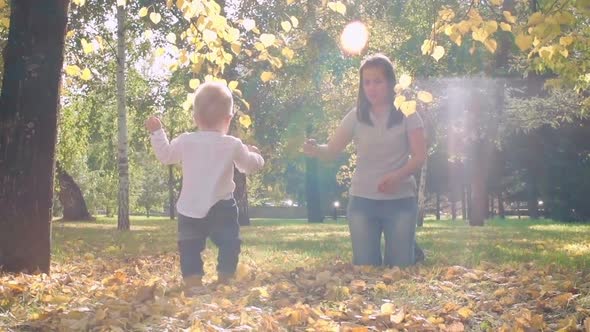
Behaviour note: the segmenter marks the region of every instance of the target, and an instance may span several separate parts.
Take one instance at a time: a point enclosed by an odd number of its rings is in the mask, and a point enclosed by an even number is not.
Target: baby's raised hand
[[[149,132],[153,132],[158,130],[162,128],[162,126],[161,122],[158,118],[154,116],[150,116],[145,122],[145,126]]]

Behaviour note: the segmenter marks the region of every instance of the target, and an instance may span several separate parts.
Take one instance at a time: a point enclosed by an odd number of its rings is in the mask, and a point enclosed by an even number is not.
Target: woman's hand
[[[315,139],[307,139],[304,144],[303,147],[303,151],[305,155],[312,157],[317,157],[319,153],[319,150],[318,145]]]
[[[255,146],[251,145],[247,145],[247,147],[249,151],[249,152],[258,153],[256,154],[261,154],[259,149]]]
[[[153,116],[150,116],[145,122],[145,126],[150,133],[154,132],[162,128],[162,126],[161,122],[157,117]]]
[[[383,177],[380,181],[378,185],[378,191],[385,194],[392,194],[396,193],[399,189],[400,183],[402,182],[402,178],[395,172],[391,172],[393,173],[389,173]]]

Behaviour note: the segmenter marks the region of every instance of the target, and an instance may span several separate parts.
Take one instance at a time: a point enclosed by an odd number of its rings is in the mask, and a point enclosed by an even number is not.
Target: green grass
[[[496,264],[515,264],[532,262],[544,266],[552,264],[571,270],[585,270],[590,268],[590,224],[561,223],[547,220],[511,220],[492,220],[483,227],[470,227],[462,221],[427,221],[423,227],[418,229],[418,241],[427,253],[426,266],[438,266],[459,265],[473,268],[484,262]],[[242,259],[275,270],[288,270],[300,266],[320,266],[336,259],[351,261],[351,248],[345,219],[312,225],[304,220],[286,220],[254,219],[251,226],[242,228],[243,248]],[[167,254],[176,252],[176,221],[160,218],[131,218],[131,232],[120,232],[116,230],[116,219],[100,218],[95,222],[53,222],[53,260],[60,262],[88,254],[101,258]],[[206,255],[214,254],[215,248],[210,243]]]

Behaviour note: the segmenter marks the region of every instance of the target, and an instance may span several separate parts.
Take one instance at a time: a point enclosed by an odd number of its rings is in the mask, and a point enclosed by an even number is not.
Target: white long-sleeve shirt
[[[248,147],[238,138],[211,131],[200,131],[182,134],[169,142],[165,130],[161,129],[151,133],[151,143],[158,160],[166,165],[181,163],[183,176],[181,192],[176,207],[179,214],[194,218],[204,218],[212,206],[220,200],[231,198],[235,187],[233,179],[234,171],[234,165],[242,172],[248,174],[261,169],[265,163],[261,155],[249,151]]]

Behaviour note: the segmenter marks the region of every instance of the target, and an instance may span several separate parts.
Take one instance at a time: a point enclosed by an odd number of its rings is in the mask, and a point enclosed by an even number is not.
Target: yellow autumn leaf
[[[148,12],[148,8],[144,7],[142,7],[139,11],[139,17],[143,17],[147,16]]]
[[[294,51],[287,47],[284,47],[281,52],[284,57],[290,60],[293,59],[294,55]]]
[[[154,54],[155,54],[156,57],[160,57],[164,55],[165,53],[165,49],[161,47],[157,49],[156,49]]]
[[[276,38],[273,34],[269,34],[263,33],[259,38],[264,47],[267,48],[273,45],[276,40]]]
[[[389,303],[384,303],[381,307],[381,313],[384,314],[389,314],[389,315],[394,313],[395,309],[395,308],[394,304],[387,302]]]
[[[161,15],[159,13],[153,12],[149,15],[151,21],[155,24],[158,24],[161,20]]]
[[[281,24],[282,29],[286,32],[289,32],[292,28],[292,26],[290,22],[288,21],[283,21]]]
[[[465,319],[469,319],[474,313],[470,308],[466,307],[462,307],[457,311],[459,315]]]
[[[561,37],[559,42],[562,46],[566,47],[573,43],[574,39],[572,36],[563,36],[565,37]]]
[[[498,28],[498,22],[494,20],[489,20],[491,21],[487,21],[484,25],[484,28],[490,35],[496,32]]]
[[[90,70],[87,68],[85,68],[82,72],[80,76],[81,79],[87,81],[91,79],[92,78],[92,74]]]
[[[515,42],[521,51],[525,51],[531,47],[533,42],[533,38],[529,35],[520,34],[515,38]]]
[[[176,41],[176,34],[175,34],[171,32],[166,35],[166,40],[171,43],[175,43]]]
[[[117,0],[117,6],[120,6],[125,7],[126,5],[126,0]]]
[[[94,49],[94,48],[92,43],[88,43],[86,39],[82,38],[81,41],[82,46],[83,50],[84,53],[87,54],[91,53]]]
[[[513,24],[516,23],[516,17],[511,14],[512,13],[508,11],[504,11],[503,13],[504,19],[505,17],[506,22]]]
[[[484,43],[484,45],[489,52],[494,54],[497,48],[497,43],[495,39],[487,39]]]
[[[541,23],[545,20],[543,13],[539,12],[535,12],[529,17],[527,25],[530,26],[535,26]]]
[[[336,4],[336,12],[340,13],[341,15],[345,15],[347,10],[347,8],[345,4],[339,1]]]
[[[546,47],[542,47],[539,51],[539,54],[542,59],[549,60],[553,57],[555,50],[553,46],[544,46]]]
[[[66,74],[70,76],[79,76],[81,72],[81,69],[76,65],[67,65],[65,69]]]
[[[449,22],[453,20],[455,16],[455,12],[450,8],[446,8],[439,11],[438,14],[441,19],[441,20]]]
[[[416,112],[416,101],[414,100],[409,100],[411,101],[406,101],[401,104],[400,108],[402,112],[405,116],[408,116]]]
[[[406,97],[402,95],[400,95],[396,97],[394,101],[394,106],[399,110],[402,104],[402,103],[406,101]]]
[[[472,32],[472,38],[476,41],[482,42],[482,43],[488,38],[489,34],[484,28],[478,28]]]
[[[417,98],[421,101],[425,103],[430,103],[433,101],[433,97],[432,94],[426,91],[419,91],[417,94]]]
[[[153,31],[148,29],[143,32],[143,36],[147,39],[151,39],[151,38],[153,35]]]
[[[405,311],[403,308],[395,314],[390,316],[390,321],[396,324],[399,324],[403,322],[405,318]]]
[[[291,23],[293,27],[294,28],[298,28],[299,24],[299,20],[294,16],[291,16],[290,19]]]
[[[250,115],[242,114],[239,119],[239,123],[245,128],[249,128],[251,126],[252,122],[250,117],[248,116]]]
[[[200,85],[200,80],[198,79],[191,79],[189,82],[189,87],[194,90],[195,89]]]
[[[565,58],[567,58],[569,55],[569,51],[565,48],[561,48],[560,50],[559,48],[559,53]]]
[[[436,61],[438,61],[443,57],[445,53],[445,49],[441,46],[436,46],[433,51],[432,56]]]
[[[334,2],[329,2],[327,5],[329,9],[333,11],[341,14],[344,15],[346,14],[346,7],[341,1],[338,1]]]
[[[256,26],[256,24],[254,20],[252,19],[245,19],[242,21],[242,25],[246,31],[250,31],[254,29]]]
[[[239,54],[241,51],[241,44],[236,42],[231,44],[231,49],[234,54]]]
[[[412,82],[412,77],[406,74],[402,74],[400,78],[399,83],[402,87],[402,88],[406,88],[410,86]]]
[[[500,25],[501,30],[510,32],[511,31],[512,31],[511,25],[504,22],[501,22]]]
[[[274,78],[274,73],[266,71],[260,75],[261,80],[266,83],[267,82]]]
[[[501,6],[503,4],[503,0],[492,0],[490,1],[492,5],[497,6]]]
[[[212,43],[217,40],[218,36],[216,32],[209,29],[205,29],[202,33],[204,41],[209,44]]]
[[[287,4],[289,5],[295,2],[295,0],[287,0]]]
[[[425,39],[421,47],[422,54],[425,55],[430,54],[435,46],[434,41],[433,41],[430,39]]]

